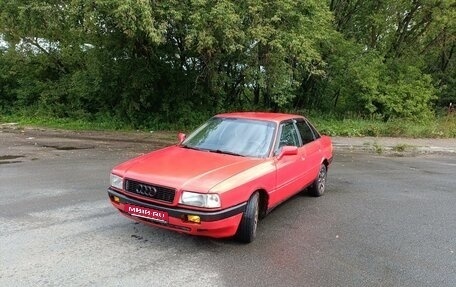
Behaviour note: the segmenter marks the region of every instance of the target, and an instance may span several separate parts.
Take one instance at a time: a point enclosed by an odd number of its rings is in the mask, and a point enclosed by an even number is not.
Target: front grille
[[[173,202],[175,194],[175,189],[154,185],[138,182],[131,180],[126,180],[125,187],[126,191],[133,193],[150,198],[163,201],[169,202]]]

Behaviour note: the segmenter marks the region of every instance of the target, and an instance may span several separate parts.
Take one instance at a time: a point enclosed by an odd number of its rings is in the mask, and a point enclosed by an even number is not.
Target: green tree
[[[426,118],[431,113],[433,100],[438,96],[451,98],[447,83],[452,83],[454,78],[454,59],[452,50],[454,45],[456,17],[455,13],[456,3],[452,1],[419,0],[407,1],[368,1],[346,0],[331,0],[330,9],[334,12],[336,29],[342,33],[347,40],[360,44],[366,52],[372,51],[382,57],[382,65],[375,64],[379,72],[379,82],[372,86],[376,91],[366,107],[368,111],[381,114],[387,119],[392,116],[399,117]],[[370,53],[362,53],[360,57]]]
[[[436,103],[445,104],[455,100],[455,3],[451,0],[375,1],[341,0],[321,1],[261,0],[183,0],[154,1],[136,0],[70,0],[2,0],[0,4],[0,34],[2,41],[0,56],[0,109],[4,112],[21,110],[30,113],[60,117],[112,117],[136,126],[151,125],[157,126],[172,122],[180,125],[197,123],[211,114],[222,111],[248,109],[317,109],[342,114],[347,113],[384,118],[401,117],[418,119],[428,117]]]

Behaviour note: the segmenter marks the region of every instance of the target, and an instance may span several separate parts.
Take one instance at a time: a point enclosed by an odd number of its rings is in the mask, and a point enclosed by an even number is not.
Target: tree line
[[[456,2],[452,0],[326,0],[163,0],[0,0],[0,112],[89,119],[99,118],[116,119],[138,126],[173,122],[193,124],[214,113],[233,110],[313,110],[340,115],[354,115],[377,118],[386,121],[392,118],[425,119],[434,116],[439,107],[456,102],[456,69],[455,65],[456,39]]]

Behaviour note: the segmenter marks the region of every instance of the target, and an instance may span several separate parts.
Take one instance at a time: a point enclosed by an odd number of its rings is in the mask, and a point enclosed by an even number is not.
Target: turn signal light
[[[187,221],[196,223],[200,223],[201,221],[200,216],[194,215],[187,215]]]
[[[120,203],[120,198],[116,196],[114,196],[113,200],[115,201],[113,202]]]

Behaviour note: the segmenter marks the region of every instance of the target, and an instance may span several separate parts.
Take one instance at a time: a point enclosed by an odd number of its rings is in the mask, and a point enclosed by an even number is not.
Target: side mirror
[[[286,156],[291,155],[297,155],[298,153],[298,148],[295,146],[283,146],[282,149],[277,158],[279,161],[282,157]]]
[[[179,144],[180,144],[185,140],[186,136],[184,133],[179,133],[178,136]]]

